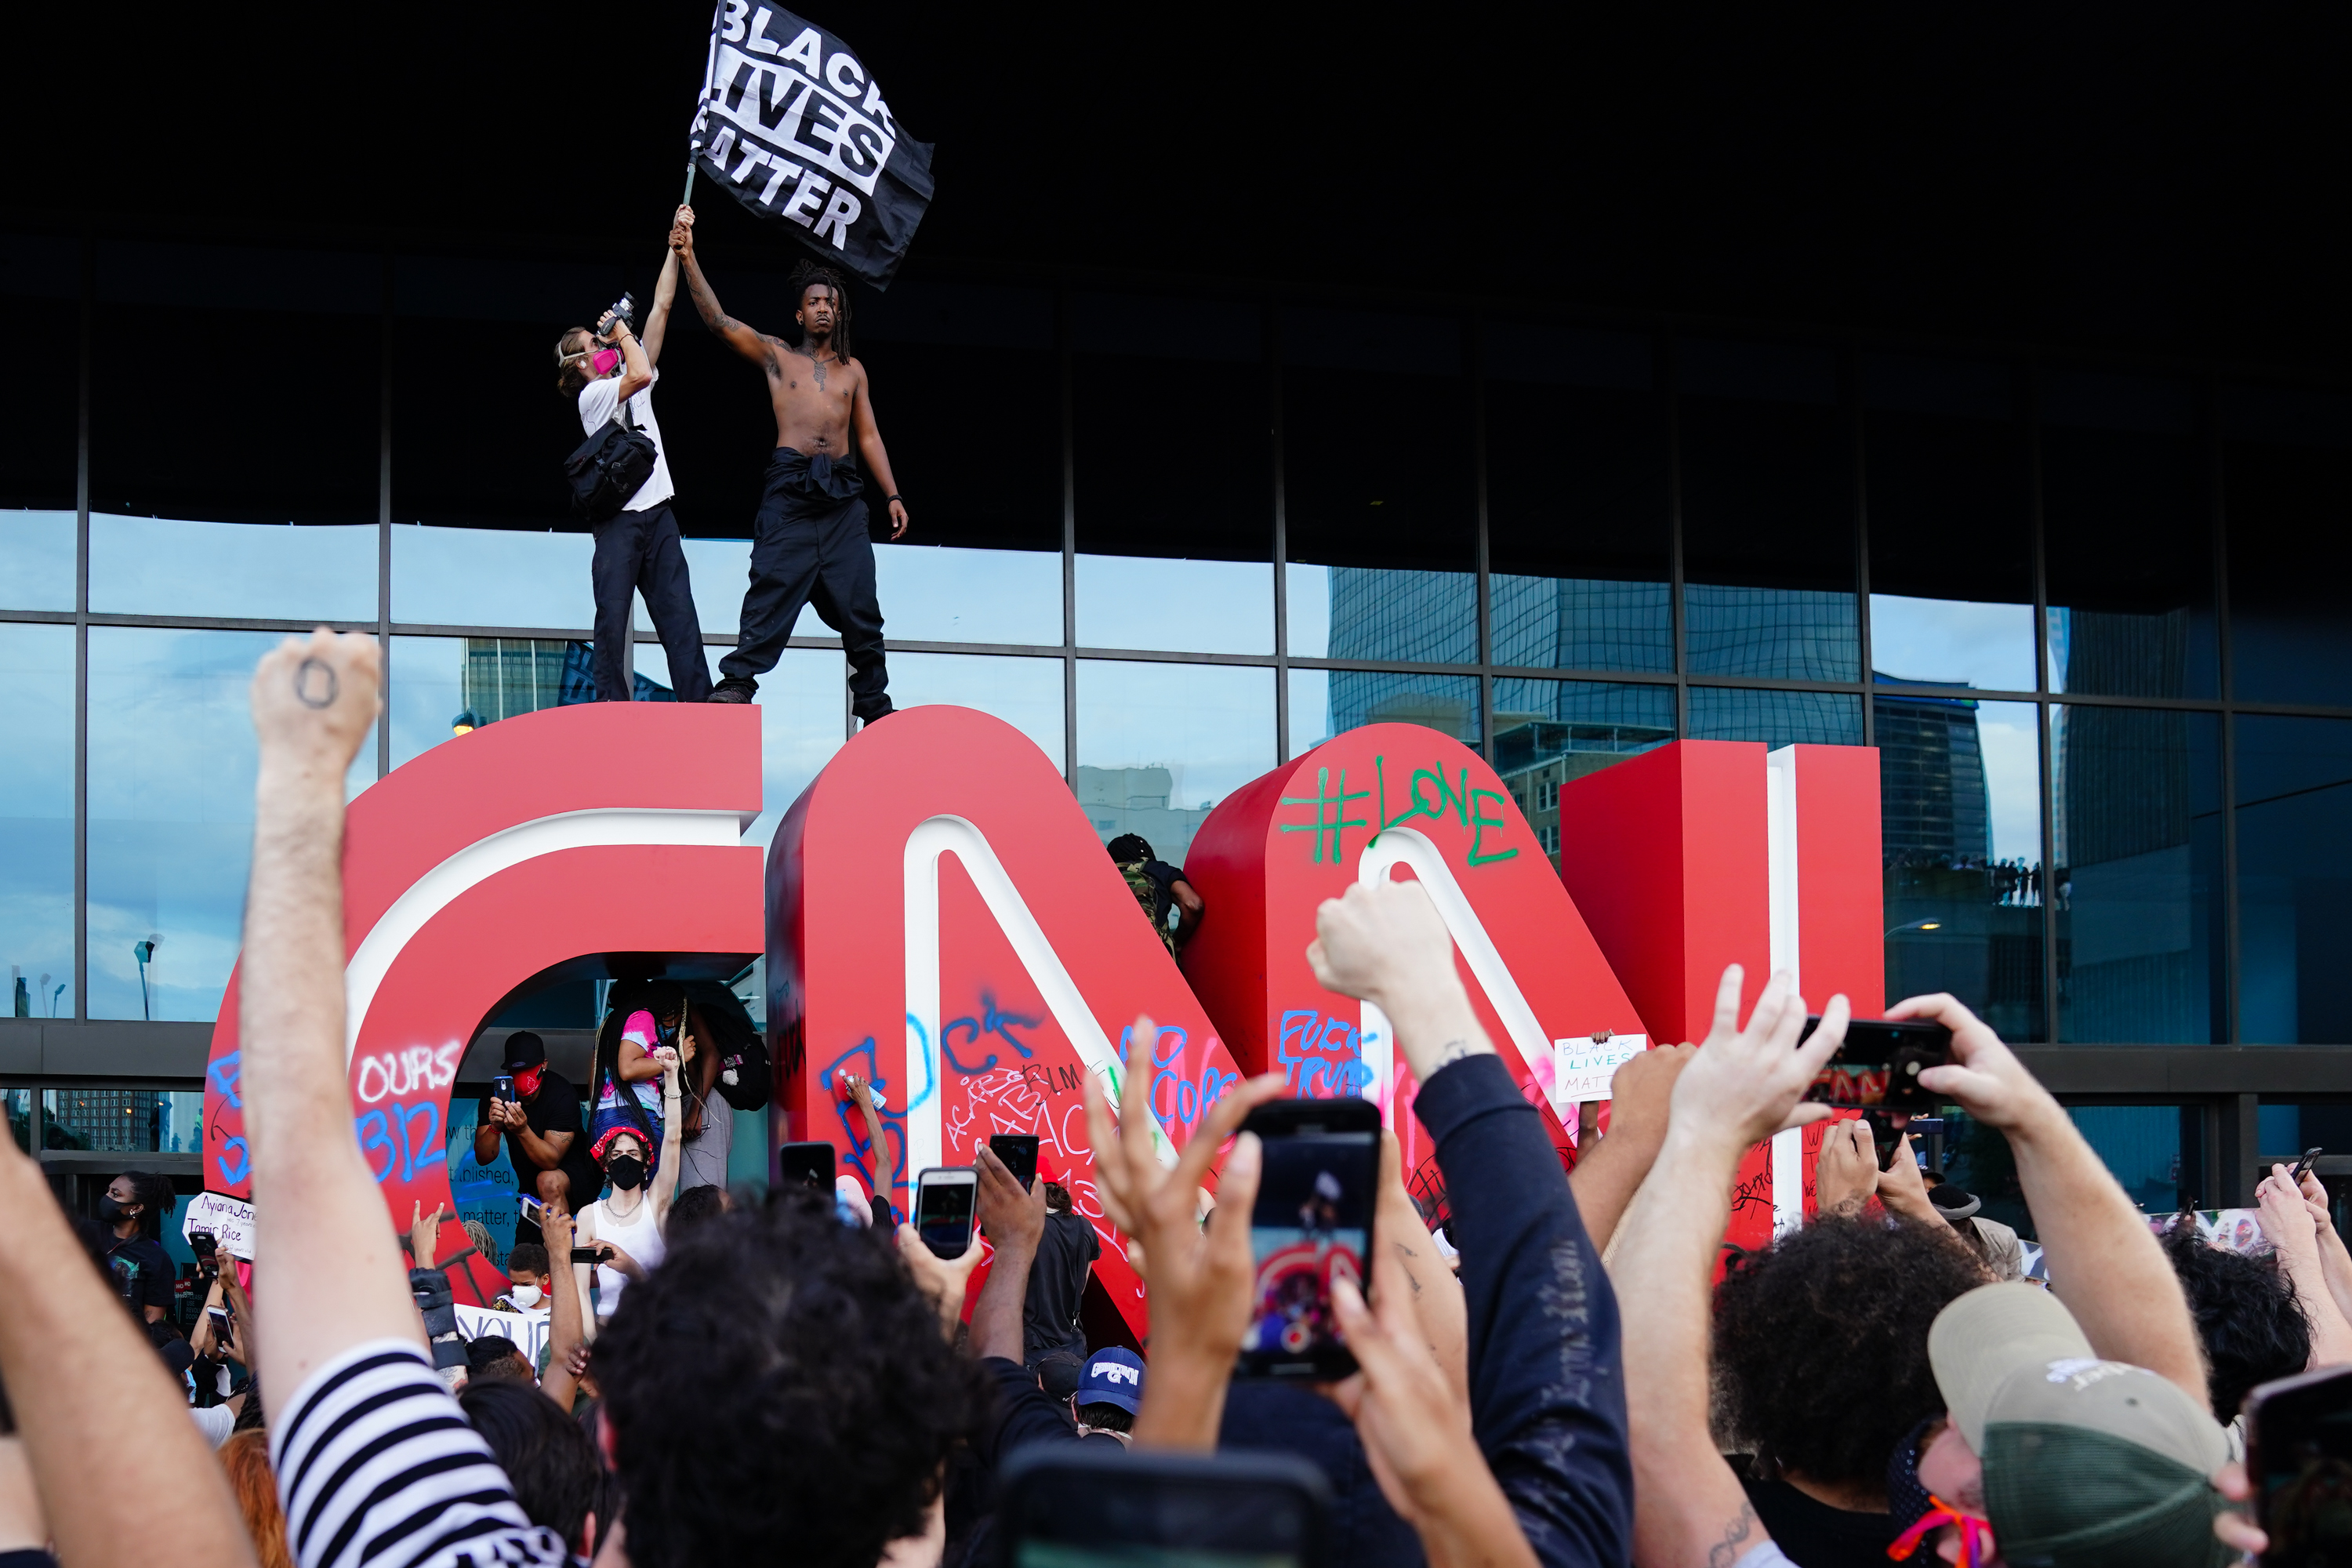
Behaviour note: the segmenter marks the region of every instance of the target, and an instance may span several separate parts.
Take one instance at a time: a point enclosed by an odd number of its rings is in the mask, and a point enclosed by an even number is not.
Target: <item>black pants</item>
[[[667,653],[673,689],[679,701],[698,702],[709,698],[710,683],[678,528],[668,502],[640,511],[623,511],[595,529],[592,576],[595,604],[593,670],[600,700],[631,700],[635,690],[632,645],[633,594],[642,592],[656,631]]]
[[[855,715],[866,721],[890,713],[881,615],[876,594],[876,569],[861,478],[856,468],[822,453],[811,456],[781,447],[771,460],[754,532],[749,587],[742,606],[738,646],[720,662],[722,678],[752,679],[774,668],[803,607],[813,604],[822,620],[841,636],[851,668],[849,686]]]

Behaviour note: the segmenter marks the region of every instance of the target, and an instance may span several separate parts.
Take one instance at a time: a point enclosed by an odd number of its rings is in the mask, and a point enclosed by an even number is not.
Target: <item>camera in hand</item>
[[[1938,1097],[1918,1082],[1920,1073],[1952,1061],[1951,1032],[1942,1025],[1928,1022],[1854,1019],[1832,1059],[1823,1066],[1805,1099],[1835,1106],[1922,1113],[1935,1110]],[[1819,1016],[1808,1016],[1801,1039],[1810,1037],[1821,1023]]]
[[[632,331],[635,331],[634,318],[635,303],[632,293],[625,292],[610,308],[610,313],[614,317],[614,331],[622,323],[628,324]]]

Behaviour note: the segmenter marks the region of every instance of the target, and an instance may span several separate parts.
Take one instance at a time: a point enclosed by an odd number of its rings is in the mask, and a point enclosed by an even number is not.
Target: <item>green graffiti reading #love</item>
[[[1501,791],[1472,788],[1467,766],[1460,769],[1458,787],[1449,782],[1442,769],[1433,766],[1416,769],[1408,783],[1406,807],[1393,817],[1387,816],[1384,756],[1375,756],[1376,791],[1347,789],[1346,770],[1341,768],[1335,792],[1329,768],[1318,768],[1318,795],[1311,797],[1280,797],[1280,805],[1312,806],[1315,817],[1308,823],[1280,825],[1279,831],[1312,833],[1312,862],[1324,864],[1327,840],[1332,865],[1344,862],[1343,834],[1349,827],[1374,827],[1369,844],[1381,833],[1421,816],[1442,822],[1450,811],[1473,837],[1466,860],[1471,868],[1517,857],[1517,847],[1485,851],[1484,832],[1508,826],[1505,820],[1485,815],[1484,801],[1500,805],[1506,797]],[[1349,804],[1373,798],[1378,794],[1372,818],[1348,816]]]

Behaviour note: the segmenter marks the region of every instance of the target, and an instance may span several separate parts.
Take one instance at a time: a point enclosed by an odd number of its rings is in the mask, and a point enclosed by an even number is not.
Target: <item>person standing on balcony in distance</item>
[[[909,522],[873,411],[867,374],[849,351],[850,308],[842,278],[830,268],[804,263],[792,276],[801,340],[795,344],[754,330],[725,314],[696,259],[692,208],[680,207],[671,238],[698,313],[711,331],[764,372],[778,427],[754,528],[750,585],[743,603],[739,644],[720,663],[721,679],[710,701],[751,702],[760,677],[775,666],[804,604],[814,604],[821,618],[841,635],[851,670],[849,683],[854,715],[868,724],[891,712],[866,492],[868,475],[887,503],[892,541],[906,534]]]
[[[667,655],[673,689],[679,701],[707,701],[711,687],[677,522],[671,504],[675,490],[651,397],[677,282],[677,256],[674,250],[664,259],[641,344],[627,321],[606,311],[593,334],[575,326],[558,342],[559,392],[576,400],[584,432],[593,435],[626,409],[625,422],[652,438],[656,451],[654,468],[618,514],[595,527],[592,580],[595,606],[593,671],[600,700],[630,700],[634,698],[633,598],[640,591]]]

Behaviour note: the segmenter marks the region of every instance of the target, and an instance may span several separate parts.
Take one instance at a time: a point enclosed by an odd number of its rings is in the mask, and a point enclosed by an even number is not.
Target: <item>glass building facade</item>
[[[2352,548],[2352,396],[2196,373],[2127,374],[1998,355],[1897,353],[1831,337],[1700,334],[1471,303],[1450,314],[1165,287],[1129,290],[918,275],[857,302],[856,332],[915,531],[877,550],[895,700],[984,708],[1040,744],[1104,837],[1138,831],[1176,862],[1215,803],[1267,767],[1354,725],[1423,722],[1485,751],[1556,856],[1559,785],[1676,737],[1877,746],[1883,779],[1888,994],[1950,989],[2015,1041],[2049,1047],[2352,1046],[2352,1010],[2326,977],[2352,964],[2352,628],[2328,563]],[[243,683],[273,637],[323,621],[385,639],[388,701],[352,792],[458,731],[583,695],[590,542],[564,515],[558,468],[577,424],[545,382],[546,344],[584,301],[650,281],[616,261],[231,247],[17,233],[0,237],[0,306],[26,333],[0,403],[0,715],[16,744],[0,792],[0,933],[16,1019],[88,1024],[210,1021],[236,952],[254,755]],[[676,321],[660,397],[709,660],[733,643],[767,410],[689,316]],[[767,833],[850,730],[837,643],[812,612],[765,682]],[[155,408],[159,344],[236,343],[220,422]],[[639,610],[638,696],[665,699],[672,678]],[[781,276],[743,268],[718,280],[754,320]],[[2139,1095],[2188,1127],[2181,1092],[2118,1078],[2104,1093]],[[48,1045],[43,1072],[78,1070]]]

